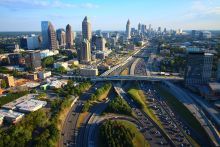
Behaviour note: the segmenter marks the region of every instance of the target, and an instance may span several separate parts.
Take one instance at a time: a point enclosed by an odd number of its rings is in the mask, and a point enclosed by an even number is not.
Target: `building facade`
[[[90,43],[87,39],[83,39],[85,40],[82,42],[82,45],[80,53],[80,62],[83,63],[89,63],[91,60],[91,47]]]
[[[73,46],[73,37],[74,39],[72,31],[72,27],[68,24],[66,27],[66,47],[67,49],[71,49]]]
[[[187,56],[187,66],[185,72],[185,84],[187,85],[204,84],[208,83],[211,77],[212,71],[213,58],[213,54],[202,52],[189,52]]]
[[[131,33],[130,20],[128,20],[126,26],[126,35],[127,39],[130,39],[131,37]]]
[[[49,40],[48,44],[49,42],[48,46],[49,44],[49,49],[52,50],[54,50],[58,48],[57,46],[57,42],[56,33],[52,24],[50,23],[49,27],[48,28],[48,42]]]
[[[42,48],[44,49],[48,49],[49,47],[49,38],[48,31],[49,25],[52,23],[48,21],[43,21],[41,22],[41,26],[42,40]]]
[[[106,49],[105,45],[106,43],[106,42],[105,38],[101,37],[97,37],[96,40],[96,50],[103,51],[107,50]]]
[[[40,51],[30,51],[28,52],[27,52],[25,56],[25,60],[26,68],[28,68],[32,70],[36,70],[41,68],[41,56]]]
[[[59,29],[56,31],[58,43],[61,48],[64,47],[65,47],[66,43],[66,34],[64,30],[65,29]]]
[[[89,42],[91,40],[92,36],[91,24],[88,19],[87,16],[86,16],[83,21],[82,24],[82,35],[83,39],[87,39]]]

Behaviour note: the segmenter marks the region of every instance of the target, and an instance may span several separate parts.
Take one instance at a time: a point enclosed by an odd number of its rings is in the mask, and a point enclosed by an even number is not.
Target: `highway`
[[[143,130],[146,134],[145,138],[151,145],[152,146],[164,145],[175,146],[174,142],[168,137],[154,121],[147,115],[141,110],[138,108],[134,101],[130,99],[121,87],[120,84],[114,84],[114,87],[119,96],[120,96],[125,99],[132,108],[133,112],[136,114],[137,118],[141,123],[144,127],[144,130]]]
[[[220,146],[220,139],[218,131],[212,123],[208,118],[200,107],[198,107],[198,106],[193,99],[194,98],[191,98],[192,95],[187,94],[185,91],[171,83],[167,81],[164,81],[164,83],[166,86],[165,88],[178,98],[178,100],[186,106],[186,108],[188,108],[194,116],[200,123],[205,130],[206,132],[210,137],[212,141],[215,146]]]

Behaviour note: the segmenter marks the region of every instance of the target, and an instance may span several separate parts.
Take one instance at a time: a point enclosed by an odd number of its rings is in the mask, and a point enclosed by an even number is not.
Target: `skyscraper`
[[[201,51],[199,52],[189,52],[187,56],[187,65],[185,73],[185,83],[186,85],[203,84],[204,84],[210,81],[212,70],[213,58],[213,54],[207,53],[205,53]]]
[[[139,22],[138,27],[138,31],[141,31],[141,24]]]
[[[83,63],[89,63],[91,60],[91,47],[90,42],[86,39],[84,39],[82,43],[82,45],[80,53],[80,62]]]
[[[129,18],[126,25],[126,35],[127,39],[130,39],[131,35],[130,21]]]
[[[72,49],[73,43],[73,35],[71,26],[68,24],[66,27],[66,48],[70,49],[71,47]]]
[[[48,21],[42,21],[41,24],[42,39],[42,48],[46,49],[47,48],[49,47],[49,41],[48,30],[50,24],[52,24]]]
[[[83,39],[87,39],[89,42],[91,40],[92,36],[91,24],[90,23],[87,17],[88,16],[86,16],[83,21],[82,24],[82,35]]]
[[[58,49],[57,48],[57,44],[56,33],[52,24],[50,22],[48,29],[48,48],[52,50]]]
[[[59,46],[64,47],[66,44],[66,34],[64,30],[65,29],[59,29],[56,31],[57,37],[57,41],[58,39]]]
[[[101,37],[97,37],[96,40],[96,50],[105,51],[106,50],[105,43],[106,45],[106,41],[105,38]]]

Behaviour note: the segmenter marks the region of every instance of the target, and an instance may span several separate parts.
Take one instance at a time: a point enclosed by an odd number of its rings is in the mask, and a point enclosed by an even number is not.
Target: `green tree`
[[[1,88],[6,88],[7,86],[6,82],[7,81],[3,80],[1,82]]]

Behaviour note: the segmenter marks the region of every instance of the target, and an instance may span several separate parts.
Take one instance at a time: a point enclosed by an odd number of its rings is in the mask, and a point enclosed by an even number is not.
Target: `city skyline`
[[[125,30],[125,26],[128,19],[131,21],[131,27],[137,28],[139,22],[147,25],[152,24],[153,28],[156,28],[160,26],[169,29],[178,29],[180,28],[186,30],[196,29],[207,30],[216,30],[220,29],[220,2],[217,0],[189,0],[181,1],[169,0],[165,2],[161,0],[156,1],[147,1],[141,0],[137,2],[129,0],[115,1],[116,0],[102,2],[101,0],[93,1],[95,0],[85,0],[72,2],[69,0],[34,0],[31,2],[27,0],[0,0],[0,15],[2,19],[2,23],[0,25],[0,31],[40,31],[41,26],[38,22],[46,20],[51,21],[56,29],[63,28],[68,24],[72,25],[75,31],[81,31],[81,21],[87,15],[93,25],[93,30]]]

